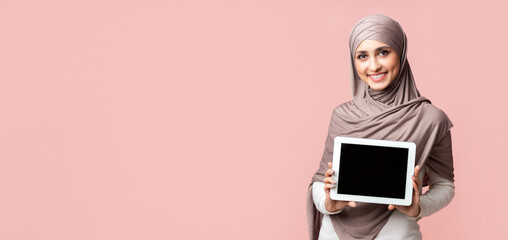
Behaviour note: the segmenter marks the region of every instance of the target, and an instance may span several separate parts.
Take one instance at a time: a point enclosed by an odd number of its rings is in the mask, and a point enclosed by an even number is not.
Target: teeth
[[[372,77],[377,78],[378,78],[384,75],[385,73],[377,75],[371,75]]]

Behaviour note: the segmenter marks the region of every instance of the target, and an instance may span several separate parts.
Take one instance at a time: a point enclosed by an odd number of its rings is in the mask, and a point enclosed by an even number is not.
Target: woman
[[[407,39],[400,25],[392,19],[383,15],[373,15],[364,18],[357,23],[352,30],[349,42],[351,62],[353,100],[342,104],[334,109],[325,146],[325,150],[318,169],[312,179],[312,183],[309,187],[307,199],[307,210],[310,239],[338,239],[342,240],[355,239],[422,239],[417,221],[422,217],[428,216],[446,206],[454,196],[454,179],[450,129],[453,125],[444,112],[433,106],[429,100],[421,96],[416,87],[406,55],[407,51]],[[413,200],[410,206],[399,206],[338,201],[330,199],[330,189],[334,187],[331,165],[333,150],[333,140],[336,136],[343,136],[415,142],[417,147],[415,174],[413,178]],[[429,184],[429,191],[420,196],[422,184]]]

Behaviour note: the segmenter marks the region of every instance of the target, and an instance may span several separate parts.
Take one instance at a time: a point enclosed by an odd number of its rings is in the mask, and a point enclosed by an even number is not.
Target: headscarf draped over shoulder
[[[310,240],[318,239],[323,215],[315,208],[312,198],[312,182],[323,181],[325,172],[328,168],[327,162],[331,162],[333,154],[333,141],[336,136],[342,136],[412,142],[416,143],[416,164],[421,166],[426,165],[439,175],[453,182],[453,160],[451,152],[451,139],[447,133],[453,125],[444,112],[433,106],[429,100],[421,96],[416,86],[407,58],[407,38],[400,25],[392,19],[383,15],[371,15],[360,20],[352,29],[349,41],[353,100],[342,104],[334,109],[330,123],[324,151],[319,168],[313,177],[307,193],[307,212]],[[392,83],[384,90],[373,90],[359,78],[354,62],[356,48],[366,39],[377,40],[389,45],[400,57],[400,69],[399,73]],[[341,213],[330,216],[334,229],[341,240],[358,239],[373,239],[378,233],[387,221],[391,213],[386,205],[365,203],[357,203],[357,207],[353,208],[346,207]]]

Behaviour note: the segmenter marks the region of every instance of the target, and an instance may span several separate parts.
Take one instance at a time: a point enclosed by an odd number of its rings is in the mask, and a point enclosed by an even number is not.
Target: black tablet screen
[[[395,198],[404,199],[405,195],[405,181],[407,168],[408,152],[408,148],[386,147],[342,143],[341,148],[339,173],[337,193],[341,194],[345,194],[369,196]]]

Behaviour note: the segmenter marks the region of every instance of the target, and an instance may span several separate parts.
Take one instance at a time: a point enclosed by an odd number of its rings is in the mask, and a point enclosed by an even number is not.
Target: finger
[[[328,169],[325,174],[325,177],[331,177],[333,175],[334,171],[335,170],[329,169]]]
[[[414,176],[418,178],[418,176],[420,171],[420,167],[421,166],[417,165],[414,170]]]
[[[391,204],[388,206],[389,211],[390,210],[394,210],[395,209],[395,205]]]
[[[420,193],[418,185],[414,182],[413,183],[414,194],[419,196]]]
[[[356,202],[352,201],[350,201],[349,203],[348,201],[348,206],[352,207],[356,207]]]
[[[332,168],[332,162],[329,162],[327,163],[329,168],[326,172],[325,175],[327,177],[331,177],[329,176],[333,175],[334,172]]]
[[[330,190],[330,188],[326,186],[329,184],[325,184],[324,189],[325,192],[327,196],[327,198],[329,198]]]
[[[330,177],[326,177],[323,182],[326,184],[336,184],[336,180],[334,178]]]
[[[413,182],[417,184],[418,188],[419,187],[421,183],[420,182],[419,178],[418,178],[414,176],[412,178]]]

